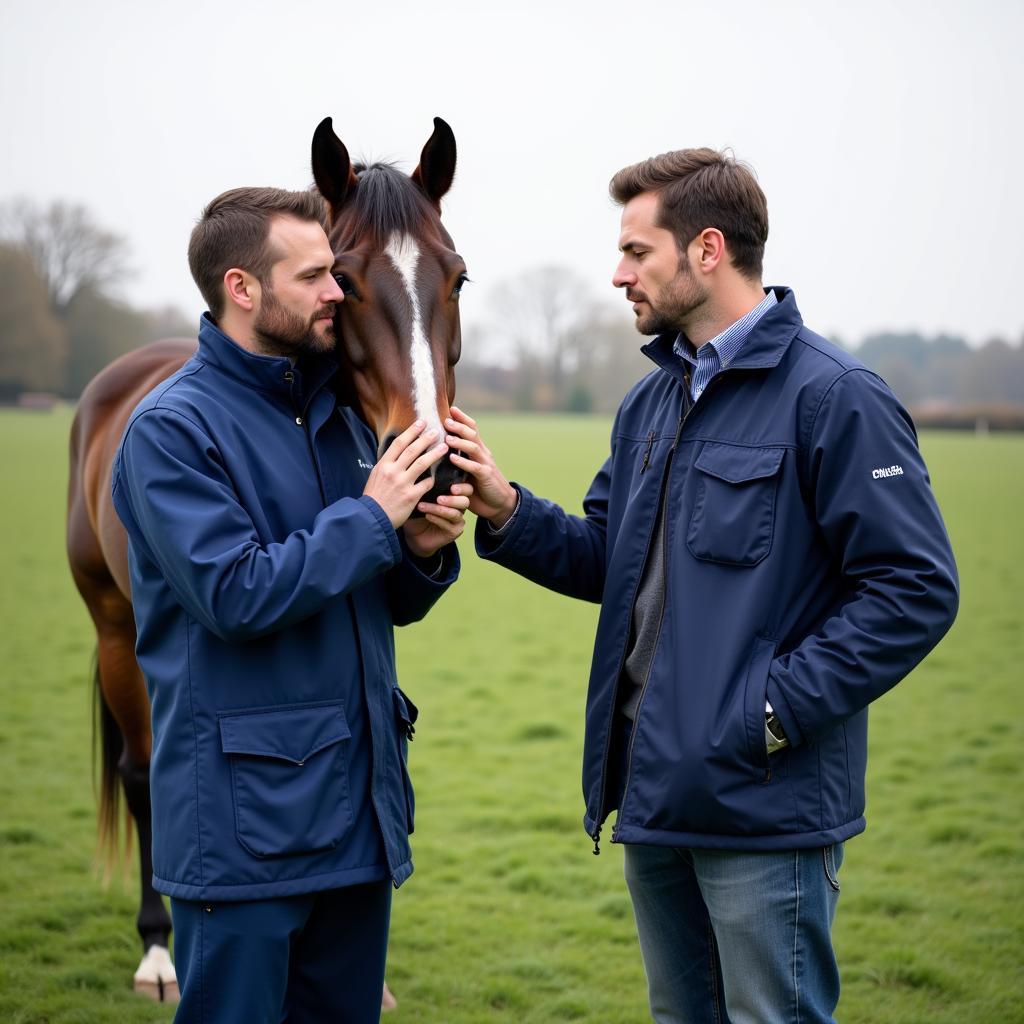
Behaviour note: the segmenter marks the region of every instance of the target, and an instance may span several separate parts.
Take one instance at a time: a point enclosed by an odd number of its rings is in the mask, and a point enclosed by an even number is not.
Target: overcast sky
[[[301,188],[310,183],[309,144],[315,125],[328,113],[353,155],[395,159],[411,170],[438,114],[453,126],[460,150],[456,183],[445,203],[445,220],[476,281],[463,295],[463,323],[481,323],[489,286],[538,264],[574,267],[596,297],[629,310],[609,282],[617,257],[618,212],[607,198],[607,180],[616,169],[658,152],[689,146],[729,147],[754,167],[768,198],[771,226],[765,262],[766,282],[792,285],[807,323],[851,343],[878,329],[949,330],[978,343],[996,334],[1016,340],[1024,333],[1021,297],[1024,140],[1024,1],[833,3],[760,2],[486,2],[386,0],[355,5],[339,0],[144,3],[119,0],[5,0],[0,22],[0,198],[67,199],[86,204],[101,224],[129,238],[137,272],[124,294],[140,305],[175,304],[196,317],[203,308],[185,265],[188,234],[202,206],[222,190],[244,184]]]

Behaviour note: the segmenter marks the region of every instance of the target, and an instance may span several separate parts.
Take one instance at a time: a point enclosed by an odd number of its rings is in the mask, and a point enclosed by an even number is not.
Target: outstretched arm
[[[446,422],[453,464],[469,473],[475,484],[469,508],[480,517],[476,533],[477,552],[550,589],[577,598],[598,602],[602,599],[605,574],[607,507],[610,459],[597,475],[584,502],[585,517],[568,515],[560,506],[532,495],[524,486],[508,482],[480,435],[475,421],[454,406],[451,419]]]

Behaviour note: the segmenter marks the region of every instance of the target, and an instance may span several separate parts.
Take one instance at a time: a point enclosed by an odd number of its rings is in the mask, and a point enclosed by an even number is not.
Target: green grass
[[[579,784],[583,703],[596,609],[556,597],[474,557],[465,543],[463,578],[425,624],[400,632],[400,680],[422,709],[410,763],[417,790],[416,873],[396,895],[388,978],[401,1004],[389,1021],[442,1023],[587,1021],[596,1024],[637,1024],[647,1019],[642,970],[621,870],[621,850],[605,843],[596,859],[582,830]],[[1024,542],[1019,525],[1024,504],[1024,438],[928,435],[924,447],[960,563],[963,591],[960,617],[950,636],[917,672],[876,705],[872,713],[868,832],[847,845],[836,934],[844,987],[838,1017],[845,1024],[1002,1024],[1024,1021],[1022,842],[1024,719],[1021,691]],[[89,673],[93,637],[63,561],[63,516],[67,412],[37,415],[0,412],[0,463],[5,477],[0,522],[0,1017],[3,1022],[167,1022],[172,1012],[134,997],[129,984],[140,953],[134,931],[135,879],[104,889],[92,870],[94,826],[90,778]],[[607,445],[607,420],[484,417],[485,436],[509,474],[575,509]]]

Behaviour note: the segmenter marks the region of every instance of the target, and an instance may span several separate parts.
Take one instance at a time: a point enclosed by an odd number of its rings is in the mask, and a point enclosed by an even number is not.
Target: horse
[[[345,295],[336,315],[339,401],[354,406],[374,432],[381,452],[417,418],[440,430],[454,397],[454,367],[462,350],[458,297],[467,278],[466,266],[441,222],[441,202],[455,178],[456,144],[451,128],[439,117],[411,176],[386,163],[353,164],[329,117],[320,122],[311,141],[313,177],[328,209],[327,228],[335,256],[334,274]],[[94,744],[98,766],[98,846],[109,867],[115,858],[123,826],[126,851],[134,821],[141,877],[141,898],[136,923],[144,954],[134,977],[134,990],[157,1001],[176,1002],[180,993],[168,949],[171,921],[160,895],[153,889],[149,768],[152,742],[149,702],[145,682],[134,655],[136,632],[131,602],[127,535],[115,512],[111,496],[112,463],[124,428],[136,404],[154,387],[179,369],[196,351],[195,339],[164,339],[125,354],[98,374],[82,392],[71,431],[67,526],[67,552],[72,576],[95,627]],[[435,481],[427,501],[465,477],[446,458],[432,472]]]

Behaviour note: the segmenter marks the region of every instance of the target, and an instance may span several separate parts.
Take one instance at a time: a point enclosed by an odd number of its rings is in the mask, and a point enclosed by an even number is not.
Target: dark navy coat
[[[436,580],[421,572],[377,502],[361,495],[375,456],[371,432],[331,390],[332,360],[293,367],[288,359],[256,356],[240,348],[204,316],[196,356],[142,401],[129,420],[113,469],[113,500],[128,533],[133,604],[138,628],[137,654],[151,697],[154,744],[151,770],[154,886],[182,899],[263,899],[389,878],[399,885],[412,871],[408,835],[413,825],[413,796],[404,762],[410,707],[397,687],[392,627],[420,619],[458,574],[458,552],[450,545]]]
[[[585,517],[576,517],[522,489],[520,510],[505,534],[476,530],[479,553],[561,593],[601,603],[587,705],[583,776],[587,829],[594,837],[622,794],[613,841],[688,847],[771,850],[821,846],[845,839],[864,829],[867,706],[906,675],[950,628],[959,602],[955,563],[910,418],[881,379],[804,326],[790,290],[776,289],[779,304],[763,316],[736,358],[709,386],[687,415],[682,368],[666,335],[643,349],[661,367],[634,386],[616,415],[609,456],[584,501]],[[665,606],[654,657],[640,701],[622,780],[609,759],[620,676],[630,634],[631,613],[662,490],[666,487]],[[792,746],[768,757],[764,728],[766,698],[777,712]]]

